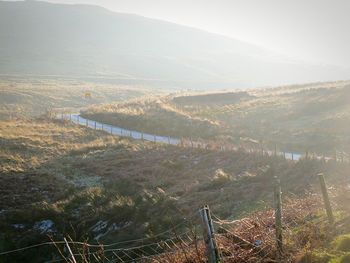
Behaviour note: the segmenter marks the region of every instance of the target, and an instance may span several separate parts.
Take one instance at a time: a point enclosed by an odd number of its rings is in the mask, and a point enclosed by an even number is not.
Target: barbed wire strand
[[[141,259],[154,259],[160,262],[160,261],[155,258],[157,257],[174,252],[180,251],[177,245],[175,249],[170,247],[167,242],[171,241],[173,241],[177,237],[170,239],[166,242],[165,241],[161,241],[150,245],[158,245],[156,246],[163,250],[165,249],[160,246],[160,243],[165,243],[170,249],[170,250],[162,253],[154,248],[148,245],[136,247],[125,249],[119,250],[121,249],[107,250],[103,252],[105,253],[113,251],[112,252],[113,256],[117,258],[111,260],[106,257],[109,263],[110,262],[121,262],[125,263],[128,262],[132,262]],[[155,253],[153,254],[147,253],[147,251],[142,250],[138,253],[134,251],[137,249],[140,249],[140,247],[148,247]],[[125,256],[131,260],[126,261],[115,252],[122,252],[124,256]],[[187,247],[186,248],[182,248],[181,251],[185,249],[189,249],[190,247],[183,241],[186,245]],[[93,253],[93,257],[94,256],[96,260],[98,260],[96,257],[97,252]],[[65,259],[63,259],[51,262],[50,263],[63,261]],[[188,233],[189,232],[181,234],[187,236],[188,238]],[[132,257],[131,253],[132,253],[137,257]],[[75,256],[81,256],[83,255],[75,254]]]
[[[70,241],[67,243],[77,245],[83,245],[89,247],[94,247],[98,248],[105,247],[110,247],[118,245],[136,242],[139,242],[153,239],[161,236],[165,234],[173,232],[174,230],[175,229],[182,225],[183,225],[188,221],[194,218],[197,214],[198,213],[194,213],[188,218],[184,218],[182,222],[167,230],[157,234],[151,237],[138,239],[128,240],[117,242],[110,244],[90,244],[83,242],[74,242]],[[2,256],[34,248],[50,245],[59,244],[63,244],[66,242],[62,241],[59,241],[55,242],[45,242],[32,245],[20,248],[2,252],[0,252],[0,256]]]

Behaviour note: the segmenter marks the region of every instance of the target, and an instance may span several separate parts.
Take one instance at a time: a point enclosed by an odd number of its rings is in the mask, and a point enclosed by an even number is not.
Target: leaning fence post
[[[275,178],[274,196],[275,210],[275,221],[276,235],[277,253],[278,261],[280,262],[283,252],[282,230],[282,208],[281,193],[281,189],[280,180],[276,175]]]
[[[77,263],[76,258],[75,260],[74,254],[73,254],[68,242],[67,241],[65,237],[64,240],[64,241],[70,255],[71,260],[73,263]]]
[[[329,222],[332,227],[334,224],[334,218],[331,205],[330,202],[326,185],[325,180],[323,173],[320,173],[318,174],[321,188],[323,198],[326,211],[328,219]]]
[[[275,144],[274,155],[276,158],[277,154],[277,144]]]
[[[219,255],[215,238],[214,230],[212,221],[209,208],[208,206],[204,206],[199,212],[202,220],[202,222],[204,233],[204,239],[207,251],[208,257],[208,262],[211,263],[218,263],[219,261]]]

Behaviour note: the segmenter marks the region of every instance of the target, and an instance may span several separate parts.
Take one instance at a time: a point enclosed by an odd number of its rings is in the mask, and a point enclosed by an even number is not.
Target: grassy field
[[[121,127],[131,128],[136,130],[159,135],[178,137],[211,138],[220,132],[218,123],[202,118],[195,118],[185,111],[178,110],[174,105],[169,104],[167,99],[162,97],[160,98],[156,97],[148,100],[141,99],[130,102],[109,104],[100,106],[91,107],[83,112],[82,116],[110,124],[118,125]]]
[[[336,166],[315,161],[289,162],[283,159],[266,157],[239,152],[227,153],[210,150],[181,148],[113,137],[101,131],[96,131],[65,122],[38,119],[30,121],[2,121],[0,125],[1,150],[0,203],[0,226],[2,250],[11,249],[47,240],[48,233],[35,230],[35,223],[47,220],[54,222],[54,230],[49,234],[53,239],[60,240],[62,235],[69,235],[76,240],[93,240],[101,233],[100,242],[113,242],[143,237],[148,234],[158,233],[174,225],[184,217],[195,212],[204,204],[209,204],[213,212],[223,218],[239,218],[260,209],[272,206],[273,175],[280,175],[285,193],[302,196],[315,188],[316,172],[323,171],[333,177],[329,178],[331,185],[340,185],[346,182],[346,166]],[[33,262],[40,262],[54,250],[34,254],[30,251],[11,257],[12,262],[20,262],[25,258],[33,258]],[[101,220],[109,226],[117,223],[122,229],[107,232],[95,233],[91,229]],[[8,262],[9,258],[4,258],[2,262]]]
[[[66,108],[75,109],[90,106],[95,104],[116,101],[122,101],[143,96],[152,92],[142,87],[129,86],[125,85],[101,84],[90,82],[67,80],[43,79],[36,80],[30,79],[4,79],[0,80],[0,119],[28,118],[40,116],[51,110],[58,108]]]
[[[149,101],[142,100],[134,103],[120,103],[98,106],[90,108],[83,113],[86,117],[129,128],[152,133],[181,137],[210,139],[233,142],[237,144],[254,144],[274,150],[276,144],[280,151],[311,152],[333,156],[336,150],[350,152],[350,107],[348,102],[350,98],[350,82],[337,82],[335,83],[323,83],[293,86],[259,90],[251,90],[244,92],[234,92],[178,95],[159,98]]]
[[[270,157],[243,151],[226,152],[209,149],[194,149],[121,138],[64,121],[32,116],[39,115],[48,107],[38,108],[33,100],[15,101],[25,112],[14,119],[9,118],[8,102],[3,105],[5,119],[0,122],[0,252],[46,241],[55,240],[61,241],[65,235],[76,241],[81,241],[109,243],[152,236],[173,227],[190,215],[196,214],[202,205],[209,205],[213,213],[220,218],[231,220],[249,217],[251,224],[257,222],[256,232],[242,232],[245,222],[231,229],[252,243],[257,232],[262,238],[273,236],[273,188],[274,176],[280,176],[282,185],[287,237],[287,249],[286,262],[340,262],[348,253],[338,248],[338,239],[346,239],[350,229],[348,217],[348,178],[349,164],[303,159],[298,162],[292,162],[279,157]],[[294,139],[312,135],[315,139],[305,143],[309,146],[319,141],[320,150],[327,146],[321,136],[335,136],[343,145],[344,149],[349,146],[347,130],[348,106],[346,102],[349,90],[347,83],[328,83],[303,86],[279,88],[269,90],[214,94],[191,94],[171,96],[155,95],[140,99],[145,94],[138,91],[131,96],[132,100],[92,106],[82,114],[93,119],[143,131],[167,135],[204,138],[221,141],[261,140],[268,144],[268,137],[299,149]],[[339,232],[331,234],[328,229],[321,203],[317,175],[320,171],[324,173],[329,186]],[[56,248],[46,248],[0,257],[0,262],[44,262],[58,252]],[[49,96],[59,107],[66,107],[63,101],[70,107],[89,105],[81,102],[74,103],[75,97],[66,95],[65,90],[70,90],[73,86],[68,86],[56,95],[46,87],[47,94],[41,99],[49,101]],[[281,127],[306,132],[298,137],[279,137],[275,132],[267,133],[264,123],[279,121]],[[227,255],[238,254],[248,262],[254,262],[253,255],[229,246],[230,235],[220,238],[220,246],[227,247]],[[339,121],[343,125],[331,130],[326,129],[323,121],[328,118],[330,122]],[[163,262],[188,262],[183,254],[170,258],[162,258]],[[22,97],[25,88],[15,86],[11,91],[17,99]],[[44,230],[37,227],[44,222],[52,223],[51,228]],[[270,252],[275,254],[273,242],[261,239],[269,244]],[[257,138],[260,131],[266,131],[266,139]],[[302,100],[308,101],[301,112]],[[36,90],[32,87],[27,91],[31,94]],[[313,131],[318,124],[321,128]],[[119,92],[115,98],[121,99]],[[264,122],[256,121],[264,117]],[[330,147],[337,145],[333,141]]]

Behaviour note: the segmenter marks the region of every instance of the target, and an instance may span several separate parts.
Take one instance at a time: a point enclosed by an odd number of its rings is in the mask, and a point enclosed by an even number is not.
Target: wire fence
[[[63,262],[74,263],[80,262],[85,263],[129,263],[133,262],[146,263],[181,263],[185,262],[202,263],[206,262],[213,263],[266,262],[289,262],[295,253],[303,249],[310,238],[320,239],[324,238],[324,233],[319,232],[318,225],[326,223],[328,217],[322,216],[322,203],[328,203],[317,194],[310,194],[300,198],[284,198],[283,212],[279,216],[276,210],[279,206],[278,199],[274,198],[274,208],[270,208],[257,212],[252,213],[247,217],[234,220],[223,219],[210,211],[208,205],[201,209],[179,223],[163,232],[144,238],[123,241],[107,244],[90,244],[86,242],[77,242],[71,239],[62,241],[41,243],[8,251],[0,252],[0,258],[34,248],[50,246],[56,248],[56,253],[47,263]],[[302,226],[309,226],[311,221],[318,230],[314,233],[307,231],[305,235],[313,235],[310,237],[297,234],[295,230]],[[280,217],[283,240],[289,240],[282,243],[282,238],[277,235],[278,229],[277,220]],[[274,189],[281,193],[279,179]],[[279,238],[284,247],[279,248]],[[293,247],[284,248],[293,242]]]
[[[196,221],[197,213],[195,213],[188,218],[184,218],[181,222],[167,230],[157,234],[152,235],[148,237],[128,240],[106,244],[101,243],[97,244],[91,244],[87,242],[78,242],[71,239],[67,241],[57,241],[45,242],[7,251],[0,252],[0,262],[3,256],[12,256],[13,254],[22,253],[28,250],[41,248],[46,249],[47,247],[54,248],[57,253],[51,260],[46,260],[47,263],[62,262],[82,262],[86,263],[97,262],[119,263],[136,262],[167,262],[159,259],[168,258],[170,254],[185,253],[199,246],[203,238],[201,234],[197,230],[197,225]]]
[[[147,239],[143,239],[146,244],[127,247],[120,247],[112,248],[118,244],[106,244],[94,245],[82,242],[76,242],[72,240],[67,242],[73,252],[74,253],[66,255],[66,242],[62,241],[55,241],[42,243],[13,250],[2,252],[0,252],[0,260],[2,255],[3,256],[21,252],[35,248],[50,246],[55,247],[61,256],[59,259],[49,260],[45,262],[69,262],[69,258],[73,256],[81,262],[135,262],[141,259],[151,259],[154,257],[160,257],[168,253],[173,253],[180,250],[188,249],[201,239],[198,234],[191,231],[187,231],[181,234],[177,234],[170,238],[151,243],[147,243]]]
[[[237,220],[224,220],[212,213],[213,222],[216,229],[216,237],[220,254],[220,262],[230,263],[247,262],[289,262],[294,253],[303,249],[301,244],[303,241],[298,240],[302,235],[298,236],[295,231],[298,227],[307,225],[310,219],[316,224],[324,222],[325,218],[320,216],[322,213],[322,202],[318,195],[308,195],[303,198],[293,199],[286,198],[283,206],[282,223],[284,245],[282,253],[284,258],[278,259],[278,245],[276,234],[276,214],[273,208],[258,212],[252,213],[248,217]],[[287,243],[293,243],[293,247],[287,247]]]
[[[76,246],[76,242],[71,242],[72,251],[76,251],[73,255],[69,255],[63,260],[67,260],[67,257],[74,256],[77,261],[82,262],[129,262],[138,262],[141,260],[150,260],[156,257],[160,257],[165,254],[170,253],[181,250],[182,248],[187,249],[193,245],[194,240],[198,240],[193,237],[191,231],[187,231],[183,233],[178,235],[171,238],[147,244],[146,244],[124,248],[105,248],[107,247],[102,245],[94,249],[90,246]]]

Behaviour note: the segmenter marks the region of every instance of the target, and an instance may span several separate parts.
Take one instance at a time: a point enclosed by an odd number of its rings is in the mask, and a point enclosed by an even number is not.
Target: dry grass
[[[201,138],[220,140],[233,142],[237,145],[252,141],[261,143],[269,149],[274,149],[276,143],[280,150],[284,150],[305,153],[306,151],[333,156],[335,150],[350,152],[350,110],[348,102],[350,98],[350,89],[349,82],[335,82],[283,87],[261,90],[250,90],[246,92],[214,93],[183,96],[176,95],[136,101],[129,103],[119,103],[111,105],[97,106],[86,111],[85,115],[90,118],[128,128],[167,136]]]
[[[346,229],[338,227],[337,235],[332,231],[328,224],[322,208],[322,201],[319,195],[310,195],[303,198],[291,198],[286,199],[283,205],[283,251],[280,262],[335,262],[346,255],[345,251],[349,251],[348,239],[348,235],[341,235],[350,231],[349,225]],[[247,215],[243,219],[231,221],[221,220],[214,215],[214,220],[216,232],[215,236],[220,256],[220,262],[231,263],[236,263],[247,262],[251,263],[262,262],[274,262],[278,261],[275,233],[275,223],[274,210],[268,209]],[[206,253],[203,245],[203,241],[198,241],[199,251],[193,246],[185,250],[180,249],[175,253],[170,253],[144,262],[154,262],[199,263],[206,262]],[[349,223],[349,216],[344,219],[340,217],[337,224],[344,222]],[[342,243],[339,241],[346,240]]]
[[[88,129],[62,122],[55,122],[43,120],[20,120],[16,121],[0,121],[0,141],[1,145],[0,156],[0,193],[1,197],[0,206],[3,209],[10,207],[14,208],[40,201],[46,200],[55,200],[62,197],[63,193],[71,187],[72,175],[69,177],[61,172],[65,169],[66,162],[60,162],[59,159],[73,152],[84,152],[93,151],[97,149],[103,149],[118,142],[117,138],[108,135],[102,132],[98,132]]]
[[[130,140],[113,137],[102,131],[96,131],[64,122],[43,120],[1,122],[0,131],[2,146],[1,151],[1,161],[0,192],[1,198],[0,207],[7,211],[1,214],[0,231],[6,232],[14,243],[24,239],[31,240],[21,244],[33,244],[33,230],[13,230],[12,224],[25,222],[29,225],[44,219],[52,219],[56,224],[60,234],[70,233],[76,240],[84,240],[87,235],[92,239],[91,227],[100,220],[118,224],[132,221],[131,225],[122,230],[109,233],[100,241],[110,243],[115,241],[143,237],[148,234],[164,231],[175,221],[198,210],[203,204],[209,204],[214,214],[221,218],[226,218],[234,215],[236,219],[244,214],[249,217],[249,212],[266,207],[271,203],[272,179],[274,175],[279,175],[286,193],[292,192],[302,196],[315,182],[314,175],[321,171],[332,175],[334,185],[346,180],[348,165],[334,167],[332,163],[324,163],[308,160],[297,163],[288,162],[282,159],[256,155],[243,152],[226,152],[202,149],[191,149]],[[35,243],[43,239],[42,235],[37,235]],[[179,262],[186,260],[183,254]],[[72,225],[67,227],[68,221]]]
[[[71,151],[77,151],[88,148],[105,147],[116,142],[115,138],[109,136],[102,132],[97,132],[84,128],[72,125],[68,123],[46,121],[28,120],[20,120],[16,121],[0,121],[0,139],[1,143],[0,160],[1,165],[0,170],[1,173],[11,172],[22,172],[26,170],[38,167],[44,163],[48,162],[60,155],[66,154]]]
[[[348,135],[350,131],[350,108],[347,102],[350,98],[350,89],[349,82],[338,82],[334,83],[325,83],[285,87],[270,89],[249,91],[250,98],[229,104],[226,103],[199,107],[195,105],[183,105],[194,116],[202,116],[219,122],[222,126],[220,133],[224,136],[231,137],[239,142],[242,138],[251,138],[260,141],[271,149],[277,144],[279,148],[303,152],[309,150],[333,155],[335,149],[349,151],[350,142]]]
[[[123,103],[110,104],[101,106],[91,107],[87,111],[83,112],[83,116],[88,118],[98,120],[105,123],[153,134],[177,137],[192,137],[196,138],[200,137],[204,138],[213,137],[218,132],[219,124],[213,121],[203,118],[192,116],[185,111],[177,108],[175,105],[169,104],[166,98],[160,99],[156,97],[145,100],[139,100]]]
[[[47,111],[57,108],[70,108],[75,109],[90,106],[96,104],[117,101],[121,101],[141,97],[154,91],[141,87],[137,87],[124,85],[102,84],[79,81],[58,80],[50,79],[35,80],[27,79],[14,79],[4,80],[0,80],[0,120],[3,119],[29,118],[38,116],[43,114]],[[91,97],[86,97],[87,93]]]

